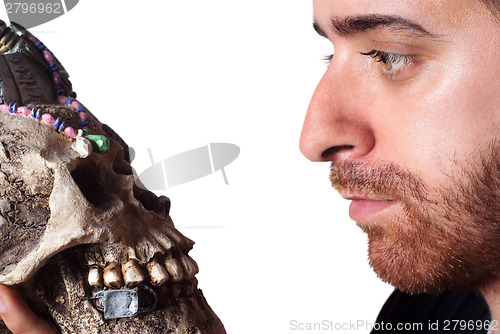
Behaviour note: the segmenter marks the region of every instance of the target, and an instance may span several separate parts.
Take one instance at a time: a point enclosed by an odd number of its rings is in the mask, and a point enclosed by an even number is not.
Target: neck
[[[483,289],[482,288],[481,292],[487,303],[491,314],[491,320],[500,323],[500,281],[498,281]],[[500,330],[496,331],[491,332],[500,332]]]

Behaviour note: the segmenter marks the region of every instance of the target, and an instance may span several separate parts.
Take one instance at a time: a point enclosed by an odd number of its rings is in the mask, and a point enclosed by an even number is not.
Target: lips
[[[371,199],[355,198],[356,199],[351,199],[351,203],[349,209],[349,214],[350,218],[359,223],[368,223],[376,221],[380,219],[383,214],[387,212],[390,208],[394,206],[397,202],[393,200],[375,200]]]

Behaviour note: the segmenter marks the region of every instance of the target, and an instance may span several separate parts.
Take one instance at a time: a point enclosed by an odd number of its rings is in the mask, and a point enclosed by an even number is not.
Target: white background
[[[298,146],[301,124],[311,95],[326,66],[322,58],[332,51],[327,41],[317,35],[312,28],[312,6],[310,1],[270,0],[113,1],[81,0],[77,6],[64,16],[30,30],[52,50],[68,71],[79,100],[104,122],[114,128],[137,153],[133,166],[139,173],[149,167],[148,147],[157,161],[211,142],[232,142],[241,148],[241,155],[226,169],[229,185],[225,185],[222,174],[218,172],[204,178],[157,193],[169,196],[172,201],[171,215],[180,231],[197,243],[190,253],[200,266],[199,285],[211,306],[223,322],[229,334],[321,333],[326,331],[296,331],[290,322],[307,323],[327,321],[339,324],[360,321],[373,323],[379,310],[392,288],[378,280],[367,264],[366,237],[348,217],[348,204],[331,189],[328,179],[329,165],[310,162],[301,155]],[[326,332],[367,333],[366,327],[355,330],[330,330]]]

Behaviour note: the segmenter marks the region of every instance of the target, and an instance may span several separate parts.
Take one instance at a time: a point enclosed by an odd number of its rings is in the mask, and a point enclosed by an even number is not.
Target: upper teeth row
[[[119,288],[125,286],[130,288],[136,286],[145,280],[145,272],[142,265],[136,259],[132,259],[121,265],[115,262],[108,263],[104,268],[95,264],[89,269],[88,282],[91,287],[101,287],[106,286],[112,288]],[[162,285],[168,281],[173,282],[178,282],[182,280],[192,280],[199,270],[197,264],[189,255],[181,254],[177,259],[171,256],[167,256],[162,262],[156,257],[147,264],[146,267],[152,284],[156,286]]]

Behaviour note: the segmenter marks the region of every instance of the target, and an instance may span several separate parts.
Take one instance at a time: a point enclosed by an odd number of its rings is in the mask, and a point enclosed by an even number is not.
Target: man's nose
[[[369,89],[363,88],[363,84],[359,82],[354,73],[342,73],[329,68],[320,81],[312,97],[304,122],[300,140],[300,149],[304,156],[313,161],[326,161],[351,160],[358,159],[365,156],[371,152],[375,145],[375,136],[370,123],[370,112]]]

